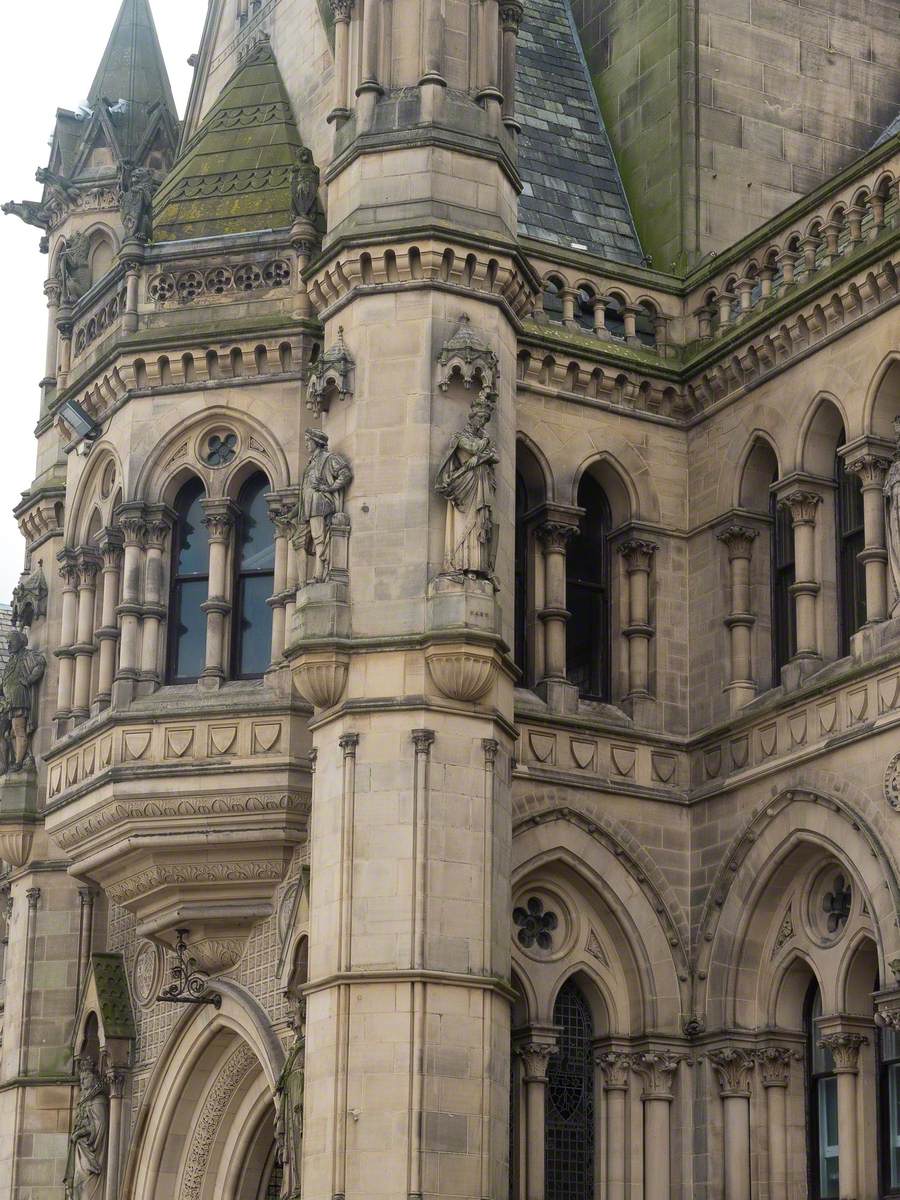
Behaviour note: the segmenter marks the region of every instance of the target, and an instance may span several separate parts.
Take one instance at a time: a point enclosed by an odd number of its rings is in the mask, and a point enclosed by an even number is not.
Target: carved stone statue
[[[278,1159],[282,1169],[282,1189],[280,1195],[281,1200],[296,1200],[300,1197],[303,1124],[303,1109],[305,1078],[305,1033],[302,1007],[291,1023],[296,1038],[288,1054],[276,1087],[276,1140]]]
[[[0,687],[3,703],[10,726],[11,754],[7,753],[7,770],[16,771],[34,767],[34,761],[31,749],[31,739],[37,724],[36,717],[37,685],[46,670],[46,659],[42,652],[29,649],[26,634],[14,629],[8,636],[9,659],[3,671]]]
[[[61,297],[63,304],[72,303],[81,297],[91,287],[88,266],[90,245],[88,236],[83,232],[77,232],[64,246],[57,265],[57,275],[61,288]]]
[[[497,529],[493,519],[493,501],[496,489],[495,466],[499,460],[495,445],[485,431],[494,409],[495,394],[486,390],[473,401],[465,428],[454,437],[437,473],[435,491],[448,501],[446,523],[444,569],[446,573],[492,579],[496,557]]]
[[[64,1180],[66,1195],[71,1200],[103,1200],[109,1119],[109,1105],[107,1092],[93,1063],[86,1058],[79,1061],[80,1093],[74,1115],[68,1160]]]
[[[317,214],[318,192],[320,173],[319,169],[314,163],[311,151],[307,148],[302,148],[298,154],[298,161],[293,167],[291,173],[291,188],[294,211],[299,219],[314,222]]]
[[[15,587],[12,597],[12,623],[20,628],[30,627],[33,621],[45,615],[48,593],[48,587],[40,561],[36,568]]]
[[[154,172],[146,168],[140,167],[135,169],[125,168],[122,173],[120,209],[124,231],[128,237],[141,241],[149,240],[152,228],[152,200],[158,185]]]
[[[337,516],[343,514],[344,494],[353,477],[351,466],[344,456],[328,451],[328,436],[319,430],[306,430],[305,439],[310,456],[301,481],[299,502],[287,515],[294,529],[293,542],[295,548],[315,557],[313,581],[322,582],[327,578],[331,567],[331,540],[332,526]]]
[[[894,597],[891,612],[892,617],[900,616],[900,416],[893,421],[897,440],[897,446],[893,461],[888,471],[883,488],[886,504],[886,535],[890,574],[894,590]]]

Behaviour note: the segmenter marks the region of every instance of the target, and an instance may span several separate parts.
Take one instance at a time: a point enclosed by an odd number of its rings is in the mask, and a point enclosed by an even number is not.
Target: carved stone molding
[[[191,1137],[190,1148],[185,1160],[185,1167],[178,1195],[184,1200],[200,1200],[214,1144],[221,1131],[222,1118],[238,1089],[252,1071],[259,1068],[258,1059],[250,1046],[243,1042],[226,1062],[209,1090]]]
[[[119,905],[126,906],[137,897],[166,885],[179,884],[223,883],[228,884],[251,881],[263,881],[280,882],[285,871],[278,864],[266,859],[233,862],[175,863],[151,867],[105,888],[108,899]],[[192,941],[191,948],[193,953],[194,945]]]
[[[601,1068],[604,1078],[604,1085],[607,1090],[624,1090],[628,1088],[631,1065],[631,1057],[627,1052],[611,1050],[595,1051],[594,1062]]]
[[[858,1070],[859,1060],[859,1054],[861,1047],[869,1042],[869,1038],[863,1034],[850,1032],[837,1032],[824,1035],[819,1042],[819,1046],[829,1050],[833,1056],[837,1073],[854,1073]]]
[[[681,1062],[685,1060],[685,1056],[666,1050],[659,1051],[640,1051],[631,1056],[631,1068],[644,1078],[644,1094],[646,1098],[672,1099],[672,1090],[673,1078]]]
[[[754,1053],[759,1069],[763,1087],[787,1087],[790,1080],[790,1066],[794,1053],[786,1047],[764,1047],[755,1050]]]
[[[719,1080],[720,1095],[724,1098],[731,1096],[749,1096],[751,1090],[752,1078],[756,1060],[752,1052],[742,1048],[727,1047],[709,1052],[708,1059]]]
[[[457,647],[444,646],[430,647],[426,650],[426,660],[432,680],[441,693],[454,700],[471,703],[480,700],[493,686],[497,670],[495,654],[489,650],[482,651],[462,644]]]

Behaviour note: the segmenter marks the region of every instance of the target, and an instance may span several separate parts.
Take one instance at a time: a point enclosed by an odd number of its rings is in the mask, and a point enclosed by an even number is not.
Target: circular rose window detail
[[[231,462],[236,456],[238,451],[238,437],[236,433],[226,430],[218,430],[205,436],[201,441],[200,459],[208,466],[215,468],[224,466]]]
[[[853,890],[852,881],[840,866],[833,864],[822,871],[816,876],[809,893],[807,910],[809,922],[813,933],[822,944],[830,944],[838,940],[844,933],[853,910]]]
[[[526,949],[536,948],[545,951],[553,950],[553,936],[559,926],[559,918],[555,912],[545,909],[543,900],[538,896],[530,896],[524,906],[517,906],[513,912],[513,923],[516,928],[516,939],[521,946]]]

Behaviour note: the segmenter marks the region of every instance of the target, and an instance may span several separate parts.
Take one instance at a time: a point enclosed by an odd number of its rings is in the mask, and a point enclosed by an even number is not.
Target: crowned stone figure
[[[0,706],[3,712],[3,726],[8,722],[8,731],[3,736],[7,743],[4,769],[15,771],[32,768],[34,763],[31,747],[32,736],[37,726],[36,715],[37,686],[46,669],[46,657],[40,652],[29,648],[26,635],[15,628],[8,636],[9,656],[0,681]]]
[[[894,458],[886,477],[883,489],[886,503],[886,536],[890,573],[894,591],[894,595],[890,615],[894,617],[900,617],[900,416],[893,421],[897,442]]]
[[[87,1057],[79,1060],[80,1093],[74,1115],[64,1184],[67,1200],[103,1200],[109,1119],[109,1104],[107,1092],[93,1063]]]
[[[287,515],[294,528],[293,545],[314,558],[315,564],[312,582],[324,582],[328,577],[331,566],[332,527],[336,518],[343,517],[344,494],[353,477],[351,466],[345,457],[328,449],[328,437],[322,431],[311,429],[306,431],[305,440],[310,457],[302,476],[298,503]]]
[[[123,172],[121,186],[120,211],[124,230],[128,237],[140,241],[146,241],[150,239],[152,223],[152,201],[158,185],[154,172],[147,168],[139,167],[134,169],[126,168]]]
[[[455,435],[437,473],[435,491],[448,501],[446,521],[444,567],[445,573],[492,579],[496,557],[497,528],[493,518],[493,501],[496,489],[495,466],[499,460],[495,444],[485,431],[494,409],[495,394],[485,390],[474,400],[464,429]]]
[[[276,1087],[276,1142],[279,1162],[282,1169],[282,1187],[280,1200],[296,1200],[300,1197],[304,1091],[305,1085],[305,1019],[302,1005],[290,1022],[294,1035],[294,1041],[288,1053]]]

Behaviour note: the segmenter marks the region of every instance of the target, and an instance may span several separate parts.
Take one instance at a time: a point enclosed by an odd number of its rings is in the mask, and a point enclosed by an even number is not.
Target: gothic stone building
[[[176,113],[147,0],[125,0],[83,110],[59,112],[40,194],[5,208],[39,230],[47,263],[48,336],[37,428],[37,470],[15,511],[27,546],[2,673],[0,820],[4,950],[0,1063],[0,1198],[99,1200],[867,1200],[900,1194],[900,26],[894,0],[210,0],[185,117]]]

